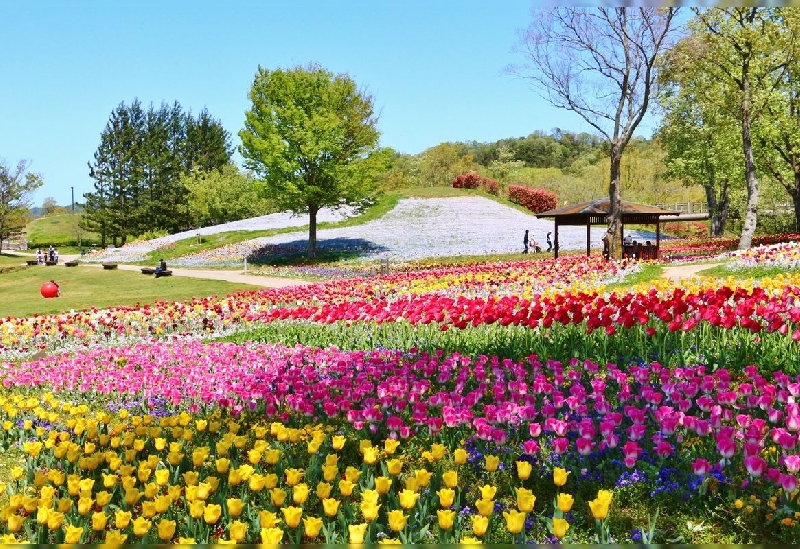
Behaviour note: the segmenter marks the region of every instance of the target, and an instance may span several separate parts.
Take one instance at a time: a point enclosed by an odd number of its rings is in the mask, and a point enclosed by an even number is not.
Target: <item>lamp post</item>
[[[71,198],[72,202],[71,207],[72,214],[74,217],[74,186],[71,186]]]

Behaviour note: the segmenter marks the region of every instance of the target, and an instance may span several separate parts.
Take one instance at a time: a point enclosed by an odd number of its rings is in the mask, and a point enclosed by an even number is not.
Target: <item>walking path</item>
[[[240,271],[226,270],[210,270],[179,268],[170,268],[174,276],[180,276],[233,282],[271,288],[281,288],[291,286],[312,284],[314,283],[300,279],[270,277],[258,275],[250,275]],[[678,281],[696,276],[698,272],[722,264],[718,263],[706,263],[669,266],[664,267],[662,277]],[[119,263],[118,270],[140,271],[141,266],[124,264]],[[65,262],[80,259],[79,255],[66,254],[59,257],[59,261]],[[82,263],[81,267],[101,268],[102,264]],[[21,256],[28,256],[33,254],[15,252]]]

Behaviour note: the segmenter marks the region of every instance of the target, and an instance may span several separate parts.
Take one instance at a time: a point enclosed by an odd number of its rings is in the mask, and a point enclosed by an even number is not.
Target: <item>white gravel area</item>
[[[552,219],[542,219],[483,197],[464,197],[423,199],[413,198],[400,200],[395,208],[379,219],[357,226],[317,230],[317,249],[336,249],[356,251],[366,259],[414,260],[426,257],[515,253],[523,250],[523,236],[526,229],[530,230],[530,237],[546,250],[546,233],[555,231]],[[245,256],[267,260],[271,255],[308,250],[308,233],[305,230],[258,238],[215,250],[171,260],[170,266],[240,266]],[[309,218],[285,213],[265,216],[189,231],[94,254],[88,260],[93,261],[136,261],[142,259],[147,252],[175,241],[195,236],[235,230],[256,230],[306,225]],[[583,250],[586,246],[586,226],[561,226],[559,232],[560,250]],[[334,221],[345,219],[350,211],[327,211],[320,212],[318,221]],[[600,248],[605,226],[591,227],[591,248]],[[639,241],[654,240],[654,232],[625,231]]]

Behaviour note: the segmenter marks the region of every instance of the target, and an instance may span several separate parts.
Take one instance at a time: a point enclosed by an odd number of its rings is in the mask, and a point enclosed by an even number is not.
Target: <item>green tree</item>
[[[0,252],[2,252],[3,242],[24,228],[28,221],[29,211],[33,194],[43,183],[40,175],[28,172],[29,162],[24,160],[20,161],[15,168],[8,167],[4,160],[0,160]]]
[[[738,249],[749,249],[756,231],[760,192],[753,143],[754,126],[774,99],[776,91],[786,79],[796,55],[795,33],[783,31],[781,23],[783,8],[734,7],[728,8],[693,9],[696,15],[688,24],[689,30],[698,37],[692,60],[694,70],[705,71],[709,77],[709,84],[718,86],[722,102],[720,106],[729,106],[736,115],[740,132],[747,202]]]
[[[245,165],[264,180],[266,197],[280,209],[309,215],[309,237],[308,256],[313,259],[316,249],[317,215],[322,207],[336,208],[345,205],[359,205],[374,192],[378,174],[386,168],[391,153],[377,149],[379,135],[372,97],[358,89],[352,78],[345,74],[336,75],[314,64],[305,67],[269,70],[259,67],[249,94],[252,105],[245,115],[245,127],[238,133],[242,140],[241,153],[245,160]]]
[[[529,79],[537,91],[554,106],[575,112],[602,135],[609,145],[610,167],[608,231],[605,238],[609,243],[611,257],[620,258],[622,253],[621,194],[621,160],[626,147],[647,111],[656,74],[655,68],[658,57],[669,46],[677,8],[621,8],[560,8],[535,10],[533,21],[520,37],[520,51],[528,59],[528,64],[510,68],[511,72]]]
[[[263,195],[263,191],[252,175],[243,173],[233,164],[228,164],[220,170],[201,171],[195,170],[180,179],[189,194],[188,203],[194,225],[198,227],[215,225],[266,214],[272,210]]]

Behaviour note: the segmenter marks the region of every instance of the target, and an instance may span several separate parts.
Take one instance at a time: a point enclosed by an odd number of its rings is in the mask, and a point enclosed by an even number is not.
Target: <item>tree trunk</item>
[[[711,236],[723,236],[725,231],[727,220],[729,205],[729,180],[725,179],[722,184],[719,199],[717,199],[715,185],[712,183],[705,186],[705,190],[711,219],[711,223],[710,232]]]
[[[746,210],[738,250],[744,250],[750,248],[756,227],[759,201],[759,187],[753,153],[751,137],[751,127],[752,123],[750,107],[749,89],[746,70],[742,77],[743,85],[742,118],[742,130],[743,148],[745,163],[745,173],[748,195]]]
[[[795,173],[794,178],[794,187],[790,193],[789,193],[793,201],[794,210],[795,216],[795,232],[800,233],[800,173]]]
[[[608,256],[612,259],[622,259],[622,217],[620,192],[621,184],[620,178],[621,170],[622,147],[615,143],[612,143],[611,148],[610,165],[609,206],[607,238],[608,242]]]
[[[308,258],[312,260],[315,256],[316,248],[317,216],[319,208],[315,206],[309,206],[309,237]]]

